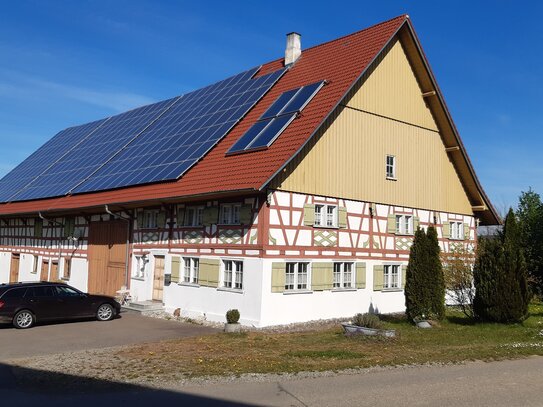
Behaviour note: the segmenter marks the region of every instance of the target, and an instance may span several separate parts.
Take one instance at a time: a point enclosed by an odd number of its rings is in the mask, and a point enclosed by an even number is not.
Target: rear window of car
[[[40,297],[51,297],[55,295],[54,287],[52,286],[41,286],[37,287],[29,288],[29,292],[27,296]]]
[[[12,299],[23,298],[27,290],[27,288],[15,288],[7,290],[1,297],[3,299]]]

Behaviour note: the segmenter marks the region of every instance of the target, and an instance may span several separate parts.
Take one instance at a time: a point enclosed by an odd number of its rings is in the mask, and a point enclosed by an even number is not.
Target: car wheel
[[[29,328],[34,325],[35,319],[33,313],[28,310],[20,310],[14,317],[13,321],[13,325],[18,329],[25,329]]]
[[[115,316],[115,312],[113,307],[109,304],[106,303],[99,306],[96,316],[99,321],[106,321],[111,320]]]

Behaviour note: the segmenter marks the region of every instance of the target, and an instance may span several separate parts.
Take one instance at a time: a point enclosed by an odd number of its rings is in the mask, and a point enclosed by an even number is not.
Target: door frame
[[[164,283],[166,267],[166,253],[153,253],[152,275],[151,284],[151,297],[152,301],[157,301],[164,302]],[[160,290],[161,294],[161,298],[155,298],[155,287],[156,265],[156,261],[157,257],[163,259],[162,280],[162,286]]]
[[[20,253],[13,253],[12,251],[10,259],[10,263],[9,282],[11,283],[18,282],[19,280],[20,258]],[[16,263],[16,270],[14,270],[14,263]],[[15,278],[13,281],[13,277]]]

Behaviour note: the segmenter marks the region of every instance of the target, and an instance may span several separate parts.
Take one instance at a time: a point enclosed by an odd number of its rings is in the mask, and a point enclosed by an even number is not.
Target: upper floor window
[[[463,222],[456,222],[452,221],[451,223],[450,221],[450,238],[453,239],[457,239],[461,240],[464,239],[464,226]]]
[[[409,215],[396,215],[396,233],[403,234],[413,234],[413,216]]]
[[[315,211],[314,226],[329,227],[337,227],[338,223],[337,211],[337,206],[333,205],[315,204]]]
[[[227,288],[243,289],[243,261],[225,260],[223,262],[223,287]]]
[[[240,224],[240,214],[241,204],[237,203],[238,204],[222,204],[220,208],[219,220],[219,224],[228,225],[235,225]]]
[[[386,158],[386,178],[393,179],[397,178],[396,177],[396,157],[392,155],[387,155]]]
[[[384,265],[384,272],[383,289],[393,289],[400,288],[401,284],[400,280],[401,270],[401,265]]]
[[[353,262],[334,262],[333,281],[333,288],[351,288],[354,286],[353,281],[354,274],[353,271]]]
[[[183,281],[187,283],[191,283],[198,284],[199,270],[199,258],[192,258],[184,257],[183,260],[184,267],[183,270]]]
[[[309,263],[303,262],[298,262],[296,263],[286,263],[286,271],[285,286],[285,290],[308,290],[308,267]]]
[[[185,213],[184,225],[187,226],[201,226],[203,223],[203,217],[204,207],[202,206],[194,206],[190,207],[187,207]]]
[[[158,220],[159,210],[145,210],[143,213],[143,228],[151,229],[153,228],[157,228],[158,226]]]

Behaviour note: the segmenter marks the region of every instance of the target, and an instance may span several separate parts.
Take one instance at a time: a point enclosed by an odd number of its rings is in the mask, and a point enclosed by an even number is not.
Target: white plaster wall
[[[262,317],[260,321],[260,326],[266,326],[323,319],[340,318],[348,318],[357,313],[372,312],[386,313],[401,312],[405,311],[405,299],[403,290],[395,291],[373,291],[373,265],[382,264],[381,262],[366,261],[366,288],[350,291],[317,291],[305,293],[271,293],[271,267],[273,260],[265,259],[264,263],[262,293]]]
[[[29,282],[34,281],[39,281],[40,277],[41,265],[41,256],[36,256],[29,254],[20,254],[19,271],[19,281]],[[37,272],[33,274],[34,261],[37,261]]]
[[[0,284],[9,282],[10,271],[11,257],[11,252],[0,252]]]
[[[88,260],[83,258],[72,258],[71,263],[71,268],[70,279],[65,282],[84,292],[88,292]]]
[[[225,314],[230,309],[238,309],[240,313],[240,323],[244,325],[260,326],[261,302],[261,296],[263,283],[262,276],[262,259],[244,258],[243,292],[228,291],[217,288],[184,285],[173,283],[169,286],[164,287],[164,299],[165,307],[168,312],[173,312],[176,308],[180,308],[182,316],[194,318],[204,318],[211,321],[220,322],[225,322]]]

